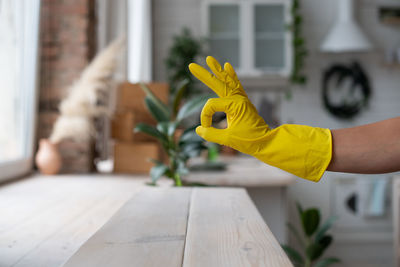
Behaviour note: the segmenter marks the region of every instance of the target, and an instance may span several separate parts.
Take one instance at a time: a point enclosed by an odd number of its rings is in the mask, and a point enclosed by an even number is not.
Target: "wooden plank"
[[[60,175],[52,177],[37,177],[19,181],[0,187],[0,203],[8,203],[8,205],[0,205],[0,222],[0,266],[59,266],[63,263],[102,225],[107,221],[118,208],[134,193],[136,188],[143,186],[144,180],[121,179],[117,177],[87,176]]]
[[[101,186],[95,185],[100,181],[92,181],[93,187],[102,193],[90,194],[76,196],[80,203],[90,203],[89,207],[81,204],[82,208],[80,213],[76,213],[76,216],[61,222],[60,226],[57,230],[46,236],[27,253],[16,262],[13,266],[18,267],[22,267],[39,266],[43,267],[60,266],[68,260],[90,236],[94,234],[101,226],[105,224],[116,211],[129,199],[143,187],[139,186],[132,186],[132,182],[115,179],[106,179]]]
[[[181,266],[183,255],[191,189],[185,188],[146,188],[137,194],[120,209],[115,216],[82,246],[79,250],[64,266],[67,267],[75,267],[82,266],[86,267],[95,266],[117,266],[121,267],[126,266],[161,266],[165,267],[172,266]]]
[[[186,241],[184,260],[183,267],[204,266],[211,267],[254,266],[292,266],[286,255],[264,222],[244,189],[199,188],[195,188],[192,194]]]

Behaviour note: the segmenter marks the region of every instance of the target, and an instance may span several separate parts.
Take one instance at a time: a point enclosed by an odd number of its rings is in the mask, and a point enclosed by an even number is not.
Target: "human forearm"
[[[359,173],[384,173],[398,171],[400,170],[400,117],[395,118],[361,126],[336,130],[332,130],[333,147],[332,158],[327,170],[329,171]]]

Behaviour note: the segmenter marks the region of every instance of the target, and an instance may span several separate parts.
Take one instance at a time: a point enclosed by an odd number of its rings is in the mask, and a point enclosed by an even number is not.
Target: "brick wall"
[[[48,138],[54,122],[58,116],[58,106],[61,100],[68,92],[68,88],[78,77],[95,53],[95,25],[96,25],[94,4],[96,0],[43,0],[41,8],[41,62],[39,107],[38,138]],[[86,172],[92,170],[93,154],[93,142],[82,143],[77,143],[67,139],[60,144],[60,150],[63,157],[63,172]]]

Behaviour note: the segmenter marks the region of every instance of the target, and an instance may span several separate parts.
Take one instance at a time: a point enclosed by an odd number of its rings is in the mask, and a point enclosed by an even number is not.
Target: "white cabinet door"
[[[222,62],[228,61],[236,68],[240,66],[239,48],[240,46],[240,23],[239,4],[214,4],[209,6],[209,41],[210,49],[214,55],[218,55],[218,57]]]
[[[285,7],[281,4],[257,4],[253,6],[254,10],[254,56],[255,68],[263,70],[274,70],[278,71],[285,68],[285,59],[286,55],[285,50],[285,28],[284,15]]]

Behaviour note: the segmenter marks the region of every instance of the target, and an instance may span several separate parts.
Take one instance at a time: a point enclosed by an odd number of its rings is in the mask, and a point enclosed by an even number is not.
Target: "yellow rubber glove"
[[[315,182],[319,181],[330,162],[332,153],[332,139],[330,130],[326,129],[300,125],[283,125],[275,129],[270,129],[263,119],[259,116],[257,110],[248,98],[233,68],[229,63],[225,63],[224,70],[215,58],[209,56],[206,60],[209,67],[215,76],[198,64],[193,63],[189,65],[190,72],[215,92],[219,97],[208,100],[201,113],[201,125],[196,130],[197,134],[208,141],[231,147],[241,152],[251,155],[268,164],[279,168],[298,176]],[[212,115],[216,112],[225,112],[227,117],[227,129],[217,129],[211,126],[212,122]]]

